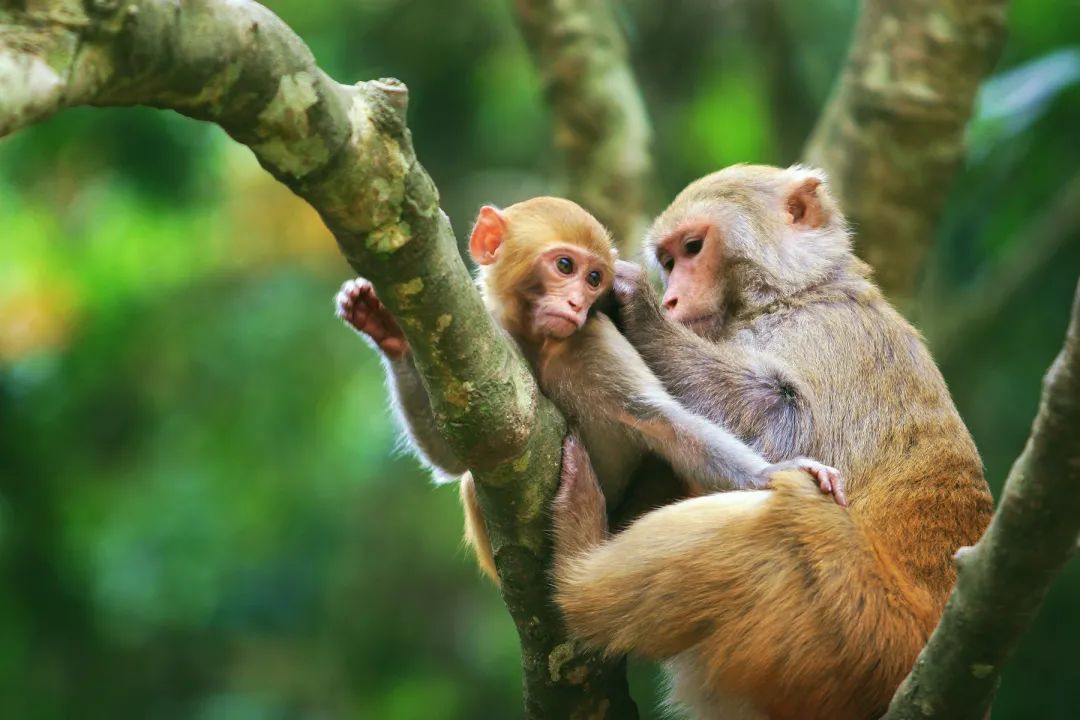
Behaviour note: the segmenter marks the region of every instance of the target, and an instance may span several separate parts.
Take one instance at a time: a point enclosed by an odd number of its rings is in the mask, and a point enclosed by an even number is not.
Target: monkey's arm
[[[432,466],[449,475],[459,476],[468,469],[453,453],[438,429],[428,395],[410,355],[398,359],[386,358],[385,363],[395,412],[399,425],[407,434],[418,454]]]
[[[703,490],[764,488],[769,473],[780,469],[723,427],[689,410],[672,397],[627,340],[606,316],[598,314],[540,369],[540,382],[545,391],[565,412],[580,422],[616,421],[622,424],[653,452],[661,456],[675,468],[680,477]],[[799,460],[782,466],[804,468],[819,478],[822,490],[831,493],[838,474],[832,469],[810,460]]]
[[[668,321],[663,315],[656,295],[638,266],[620,261],[617,265],[616,295],[619,302],[623,332],[649,369],[680,406],[744,439],[736,441],[759,456],[786,461],[768,468],[763,474],[785,469],[799,469],[814,475],[822,492],[833,493],[839,505],[847,503],[840,472],[806,457],[813,433],[813,395],[808,384],[781,360],[731,342],[718,343],[702,337],[685,327]],[[762,487],[760,481],[751,487]]]
[[[371,283],[361,277],[345,281],[335,299],[336,315],[381,353],[386,371],[396,418],[411,440],[411,445],[424,460],[434,467],[450,475],[459,475],[467,469],[454,455],[438,430],[428,395],[412,359],[407,340],[393,315],[378,298]]]
[[[656,294],[638,266],[620,261],[617,266],[616,290],[622,330],[647,365],[674,397],[691,410],[735,430],[755,441],[754,445],[764,453],[778,457],[789,457],[800,452],[810,419],[799,396],[809,391],[796,373],[783,361],[729,341],[717,342],[700,336],[686,327],[668,320],[663,314]]]
[[[654,386],[647,388],[626,405],[622,417],[623,421],[640,432],[647,446],[670,463],[682,477],[696,483],[698,488],[705,491],[761,489],[768,486],[773,473],[786,470],[801,470],[812,476],[822,492],[834,494],[837,504],[847,504],[840,471],[809,458],[796,458],[772,465],[760,454],[726,429],[704,417],[688,410],[671,396],[657,380]]]

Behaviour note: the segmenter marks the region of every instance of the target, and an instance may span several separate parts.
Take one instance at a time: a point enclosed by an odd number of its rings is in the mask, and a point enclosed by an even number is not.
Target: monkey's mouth
[[[720,313],[711,312],[683,318],[679,317],[672,317],[669,313],[669,319],[693,330],[706,329],[714,325]]]
[[[574,333],[583,325],[583,320],[579,317],[570,313],[549,310],[544,312],[541,316],[541,322],[552,334],[564,337]]]

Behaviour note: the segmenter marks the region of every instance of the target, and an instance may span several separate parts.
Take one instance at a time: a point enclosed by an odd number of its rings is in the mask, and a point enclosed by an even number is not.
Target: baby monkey
[[[667,462],[692,493],[766,487],[773,472],[796,469],[809,473],[824,493],[833,493],[838,504],[845,503],[839,471],[804,457],[774,465],[722,427],[689,410],[674,399],[611,320],[594,306],[613,287],[616,252],[607,231],[593,216],[571,201],[541,196],[501,209],[482,207],[469,240],[469,253],[479,266],[477,281],[486,305],[496,322],[517,342],[534,371],[542,392],[557,405],[581,438],[603,490],[609,512],[618,505],[630,478],[648,453],[654,453]],[[451,474],[465,471],[438,436],[430,406],[408,352],[408,344],[398,324],[375,295],[369,283],[360,279],[346,282],[337,298],[338,316],[374,341],[387,358],[397,407],[417,450],[433,465]],[[460,486],[466,514],[466,538],[476,548],[481,567],[497,582],[491,551],[476,501],[471,476],[465,475]]]

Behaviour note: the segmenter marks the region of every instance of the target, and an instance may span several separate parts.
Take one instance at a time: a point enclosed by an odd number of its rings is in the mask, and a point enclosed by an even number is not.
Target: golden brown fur
[[[548,248],[563,244],[571,244],[591,252],[605,261],[606,286],[610,287],[616,252],[607,230],[589,213],[575,203],[561,198],[537,197],[510,206],[502,211],[507,223],[497,261],[478,268],[477,282],[488,308],[494,312],[498,323],[520,342],[535,343],[543,339],[533,337],[526,321],[529,314],[525,306],[536,289],[535,268],[537,256]]]
[[[762,487],[771,465],[725,429],[689,411],[674,400],[611,320],[602,314],[579,315],[580,325],[569,334],[554,335],[537,320],[543,309],[558,306],[568,297],[566,287],[573,289],[573,277],[548,273],[549,253],[577,257],[577,264],[602,272],[602,283],[587,298],[590,304],[613,282],[615,254],[607,233],[592,216],[570,201],[539,197],[500,211],[484,208],[470,239],[470,251],[481,267],[478,278],[489,311],[517,341],[532,364],[542,391],[562,410],[570,424],[580,432],[602,486],[609,512],[628,508],[622,502],[629,480],[650,452],[661,456],[687,485],[711,489]],[[495,580],[493,557],[471,481],[460,487],[468,540],[475,548],[482,568]],[[633,493],[634,505],[670,497],[673,484],[665,471],[653,489]],[[786,456],[775,458],[825,474],[836,472],[809,459]]]
[[[476,495],[475,484],[471,474],[467,472],[460,478],[459,489],[459,496],[462,506],[465,520],[464,527],[464,543],[473,551],[478,565],[483,573],[499,585],[499,580],[492,549],[484,518]]]
[[[589,644],[612,653],[632,652],[671,662],[675,698],[701,718],[714,718],[734,696],[772,720],[865,720],[880,716],[935,624],[955,579],[951,554],[978,539],[990,519],[992,504],[975,447],[919,334],[888,305],[851,251],[843,220],[817,171],[740,166],[716,173],[689,186],[657,221],[650,247],[686,248],[682,228],[692,227],[706,247],[684,257],[697,263],[711,251],[716,274],[704,289],[699,281],[686,281],[674,307],[702,302],[716,313],[692,331],[666,320],[645,280],[623,266],[622,308],[627,336],[674,397],[690,409],[730,429],[766,457],[813,456],[839,468],[847,478],[848,509],[836,505],[795,474],[774,475],[772,490],[717,494],[683,501],[644,515],[617,536],[599,541],[594,529],[573,538],[598,501],[587,477],[567,483],[556,509],[558,601],[573,632]],[[791,212],[786,202],[795,192],[806,206]],[[693,274],[672,263],[673,273]]]

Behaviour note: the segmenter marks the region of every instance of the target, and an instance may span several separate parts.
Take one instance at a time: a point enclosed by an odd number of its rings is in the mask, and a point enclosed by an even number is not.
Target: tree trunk
[[[964,151],[963,135],[980,82],[997,59],[1004,39],[1006,0],[865,0],[845,66],[832,95],[804,152],[804,161],[828,171],[833,189],[855,229],[856,250],[873,268],[884,291],[902,307],[907,306],[918,280],[953,178]]]
[[[264,168],[318,210],[352,267],[375,284],[380,297],[402,323],[443,431],[454,452],[472,467],[486,515],[508,607],[518,629],[523,655],[527,717],[532,718],[623,718],[635,716],[622,665],[579,654],[568,640],[549,595],[547,571],[550,555],[547,510],[557,485],[565,420],[540,393],[520,353],[494,326],[459,254],[448,220],[439,207],[437,190],[415,157],[405,119],[407,89],[394,79],[340,85],[323,73],[302,41],[269,10],[248,0],[129,0],[41,0],[0,4],[0,137],[68,107],[144,105],[165,108],[220,125],[230,136],[251,148]]]
[[[646,225],[645,207],[651,175],[651,128],[641,95],[629,64],[625,42],[607,0],[515,0],[516,18],[538,70],[555,125],[555,144],[562,153],[569,180],[568,195],[592,212],[612,232],[624,257],[635,257]]]

